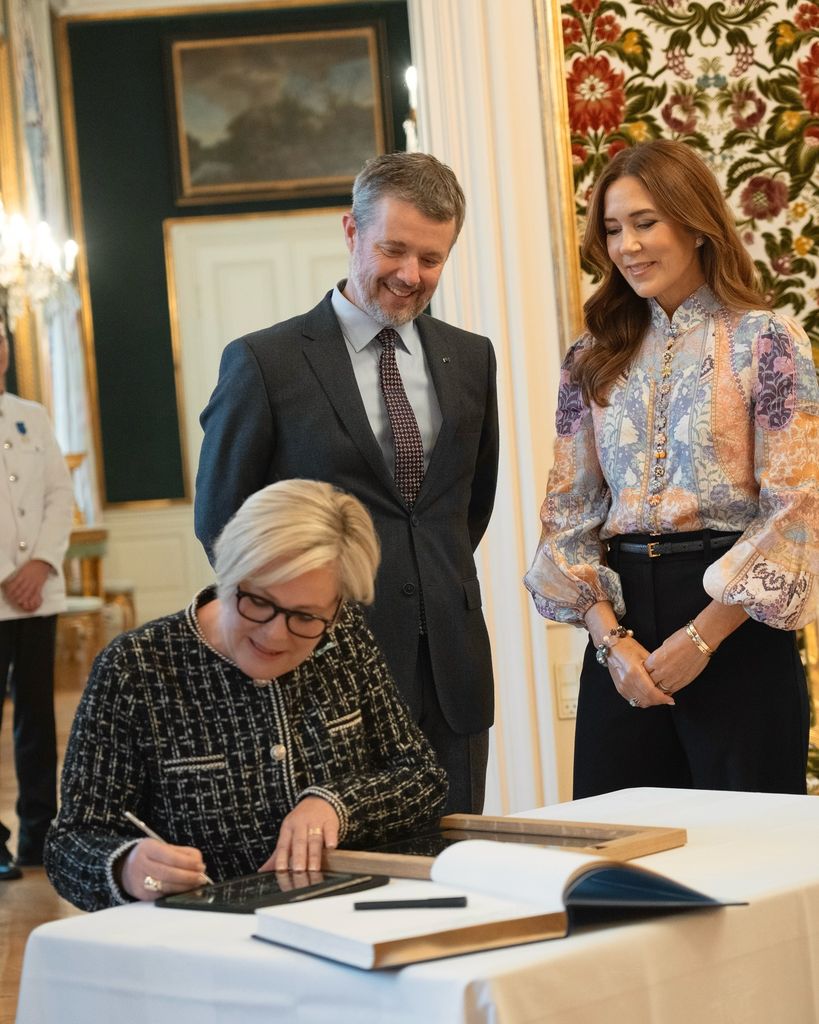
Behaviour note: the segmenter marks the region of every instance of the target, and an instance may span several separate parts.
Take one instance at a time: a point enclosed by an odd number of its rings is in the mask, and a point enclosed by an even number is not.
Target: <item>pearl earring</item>
[[[704,243],[704,237],[702,236],[697,236],[696,240],[695,241],[695,246],[697,247],[701,247]]]

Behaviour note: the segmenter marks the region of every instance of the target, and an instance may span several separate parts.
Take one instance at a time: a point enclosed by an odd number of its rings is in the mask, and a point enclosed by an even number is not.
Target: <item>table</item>
[[[583,930],[567,938],[370,973],[253,940],[252,917],[161,909],[142,903],[42,925],[31,934],[25,956],[17,1024],[86,1024],[90,1021],[115,1021],[119,1024],[304,1024],[577,1024],[757,1024],[819,1022],[819,801],[815,797],[653,789],[632,789],[524,813],[567,820],[681,826],[689,831],[685,847],[641,858],[639,862],[717,897],[750,900],[748,905]]]

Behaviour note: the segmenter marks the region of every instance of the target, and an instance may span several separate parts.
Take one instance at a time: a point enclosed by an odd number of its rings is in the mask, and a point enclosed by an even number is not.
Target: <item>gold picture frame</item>
[[[172,38],[165,45],[170,79],[172,136],[176,171],[176,200],[179,205],[214,204],[314,196],[349,195],[355,176],[367,159],[385,152],[391,140],[390,121],[385,114],[390,108],[382,78],[382,30],[377,24],[317,31],[200,38]]]
[[[386,844],[382,847],[370,850],[324,850],[323,867],[327,870],[373,873],[405,878],[428,879],[436,855],[451,842],[479,838],[569,849],[571,852],[620,860],[629,860],[685,845],[688,836],[684,828],[658,827],[548,820],[533,818],[462,814],[444,816],[437,825],[427,832],[402,842]]]

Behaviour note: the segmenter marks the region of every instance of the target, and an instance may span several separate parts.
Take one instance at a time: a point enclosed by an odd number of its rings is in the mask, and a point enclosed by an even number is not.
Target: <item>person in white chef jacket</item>
[[[44,836],[57,809],[56,782],[56,744],[53,693],[54,660],[57,614],[65,608],[65,589],[62,566],[72,524],[73,495],[71,479],[44,407],[6,392],[5,385],[9,362],[9,343],[0,312],[0,721],[7,691],[14,700],[14,746],[18,789],[17,812],[21,824],[16,858],[13,862],[7,844],[11,832],[0,821],[0,882],[21,877],[20,865],[41,865]]]

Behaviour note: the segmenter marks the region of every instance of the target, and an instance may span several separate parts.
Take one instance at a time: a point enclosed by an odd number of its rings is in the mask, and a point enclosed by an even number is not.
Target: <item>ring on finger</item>
[[[323,836],[323,829],[320,827],[310,827],[307,831],[307,836]]]
[[[639,699],[635,696],[628,698],[628,702],[630,706],[636,708],[641,706]]]
[[[146,890],[154,892],[163,892],[163,884],[161,880],[155,879],[150,875],[146,875],[143,881],[143,886]]]
[[[662,692],[667,695],[671,693],[670,689],[661,683],[655,683],[655,686]]]

